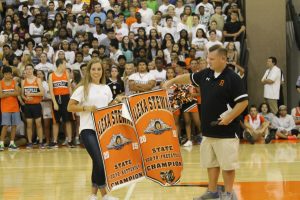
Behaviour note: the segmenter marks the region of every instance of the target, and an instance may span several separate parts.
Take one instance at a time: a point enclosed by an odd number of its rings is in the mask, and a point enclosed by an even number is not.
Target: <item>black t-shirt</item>
[[[216,138],[235,138],[239,127],[239,121],[236,119],[232,121],[229,125],[225,126],[212,126],[211,122],[219,120],[221,114],[228,110],[228,105],[232,108],[239,102],[243,101],[249,98],[246,92],[243,81],[241,79],[235,72],[231,70],[226,67],[220,75],[216,79],[214,76],[214,71],[210,69],[206,69],[202,71],[195,73],[191,74],[190,78],[192,82],[195,86],[200,86],[201,96],[201,110],[202,128],[203,136],[211,137]]]
[[[111,80],[107,80],[107,84],[110,88],[112,92],[113,96],[113,98],[114,100],[116,96],[124,92],[124,84],[122,80],[119,81],[121,82],[112,82]]]
[[[224,27],[224,31],[225,31],[230,34],[236,33],[240,30],[243,25],[243,23],[238,21],[236,22],[230,22],[232,21],[225,23]],[[234,38],[232,37],[225,37],[225,41],[227,42],[234,41]],[[241,34],[236,40],[236,41],[240,41],[240,38]]]

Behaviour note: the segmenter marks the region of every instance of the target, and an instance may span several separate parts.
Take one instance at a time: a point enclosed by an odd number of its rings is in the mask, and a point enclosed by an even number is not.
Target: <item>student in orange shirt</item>
[[[1,125],[4,127],[2,127],[0,143],[0,151],[4,151],[4,140],[6,136],[8,127],[11,126],[11,138],[10,143],[8,149],[11,150],[16,150],[18,149],[14,142],[17,127],[21,122],[20,112],[17,97],[20,93],[20,90],[17,84],[18,83],[13,80],[12,72],[12,68],[10,67],[4,67],[2,71],[4,77],[1,81],[0,88],[1,108],[2,116],[2,120]]]
[[[56,63],[57,69],[56,71],[49,75],[49,88],[53,104],[53,142],[48,146],[51,148],[58,148],[57,140],[59,131],[59,127],[60,119],[65,123],[66,127],[66,134],[68,142],[68,146],[72,148],[75,146],[72,143],[72,123],[71,125],[72,114],[67,111],[67,106],[70,99],[70,96],[72,93],[71,85],[69,75],[66,69],[66,60],[62,59],[57,59]]]
[[[42,118],[42,109],[41,104],[42,98],[44,94],[44,91],[41,80],[38,78],[33,74],[34,70],[34,69],[33,65],[29,64],[25,66],[25,68],[26,78],[21,82],[22,90],[22,97],[25,102],[24,111],[27,126],[26,130],[27,134],[28,142],[26,149],[31,149],[33,148],[32,139],[33,129],[32,131],[33,121],[34,120],[36,125],[37,133],[39,140],[39,146],[42,150],[44,148],[43,141],[43,130],[41,118]]]
[[[126,24],[128,25],[128,29],[130,30],[130,26],[134,23],[138,21],[137,20],[135,17],[135,13],[137,12],[135,7],[131,6],[130,9],[130,18],[129,16],[126,20]]]

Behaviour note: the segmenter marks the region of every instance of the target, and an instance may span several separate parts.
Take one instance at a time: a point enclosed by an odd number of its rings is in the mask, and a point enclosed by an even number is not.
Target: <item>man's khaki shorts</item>
[[[210,168],[219,167],[223,170],[234,170],[238,168],[239,166],[238,159],[239,139],[237,138],[217,138],[203,137],[202,144],[201,142],[200,149],[200,163],[201,167],[206,168]]]

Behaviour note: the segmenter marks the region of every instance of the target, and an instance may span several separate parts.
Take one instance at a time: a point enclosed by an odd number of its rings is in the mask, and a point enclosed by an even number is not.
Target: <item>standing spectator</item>
[[[176,7],[168,2],[170,1],[168,0],[162,0],[162,5],[160,5],[158,9],[162,14],[164,16],[166,16],[169,5],[170,6],[174,8]]]
[[[167,70],[163,69],[164,65],[164,62],[162,58],[158,57],[156,58],[155,59],[155,63],[156,69],[152,70],[150,70],[150,73],[154,76],[156,81],[156,85],[155,89],[159,89],[162,82],[164,82],[166,79],[166,71]]]
[[[44,72],[45,76],[45,80],[48,80],[48,76],[51,72],[55,71],[55,68],[53,64],[49,62],[47,62],[47,55],[46,53],[42,53],[40,58],[41,60],[41,62],[35,66],[35,69],[38,70],[42,70]]]
[[[33,122],[35,122],[36,130],[37,128],[37,133],[39,140],[39,146],[42,150],[44,147],[43,142],[43,138],[42,115],[42,109],[41,104],[42,98],[44,94],[44,91],[41,80],[38,78],[33,74],[34,70],[33,66],[29,64],[25,68],[26,74],[26,78],[22,81],[21,86],[22,84],[22,97],[25,101],[24,112],[26,120],[26,128],[28,143],[26,147],[28,149],[32,149],[33,147],[32,141],[33,131]]]
[[[1,125],[3,126],[1,131],[0,146],[0,151],[4,151],[4,142],[7,132],[8,127],[11,126],[11,132],[10,139],[9,150],[14,150],[18,149],[14,142],[16,133],[17,125],[18,125],[22,122],[21,120],[19,106],[17,96],[19,96],[20,92],[18,85],[13,79],[12,72],[12,68],[10,67],[4,67],[2,70],[4,77],[1,81],[0,88],[1,108],[2,118]]]
[[[28,22],[29,24],[28,20],[30,17],[28,7],[27,5],[23,5],[22,7],[22,11],[20,15],[20,22],[22,26],[23,27],[25,27],[28,31],[28,24],[29,26]]]
[[[279,108],[279,116],[274,118],[273,122],[272,123],[274,127],[277,131],[276,130],[276,135],[278,138],[289,139],[296,139],[299,132],[296,128],[295,122],[292,116],[288,114],[287,113],[287,108],[285,105],[281,105]]]
[[[124,69],[123,78],[122,76],[124,84],[125,96],[129,96],[131,93],[130,94],[129,83],[129,76],[135,73],[135,68],[133,63],[127,63],[125,66],[125,71]]]
[[[267,61],[267,69],[261,81],[264,86],[264,97],[266,102],[270,105],[270,109],[273,114],[277,114],[278,110],[278,102],[280,90],[281,78],[281,69],[276,66],[277,64],[277,59],[274,57],[269,57]]]
[[[67,112],[67,107],[70,97],[72,91],[71,86],[69,75],[66,70],[66,61],[60,58],[56,62],[57,70],[50,74],[48,84],[49,82],[49,88],[53,104],[54,111],[53,112],[53,142],[48,146],[51,148],[58,148],[58,144],[57,142],[59,130],[59,125],[61,117],[66,126],[66,133],[69,147],[74,147],[72,143],[72,131],[71,124],[70,120],[72,119],[71,113]]]
[[[210,48],[211,47],[215,45],[219,45],[223,46],[223,42],[222,44],[221,42],[217,40],[217,37],[216,30],[213,30],[209,31],[209,40],[205,45],[205,53],[206,51],[205,55],[207,55],[208,51]]]

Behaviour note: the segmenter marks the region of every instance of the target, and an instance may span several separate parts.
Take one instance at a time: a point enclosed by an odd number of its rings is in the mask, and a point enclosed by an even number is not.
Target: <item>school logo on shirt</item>
[[[113,134],[109,144],[107,147],[109,150],[113,149],[118,150],[122,149],[124,146],[130,144],[132,141],[128,139],[120,133],[115,135]]]
[[[220,80],[219,86],[223,87],[224,86],[224,82],[226,82],[222,79],[223,80]]]
[[[148,134],[152,133],[156,135],[159,135],[168,130],[171,130],[171,127],[169,126],[160,119],[155,119],[151,120],[148,126],[144,132],[144,133]]]

